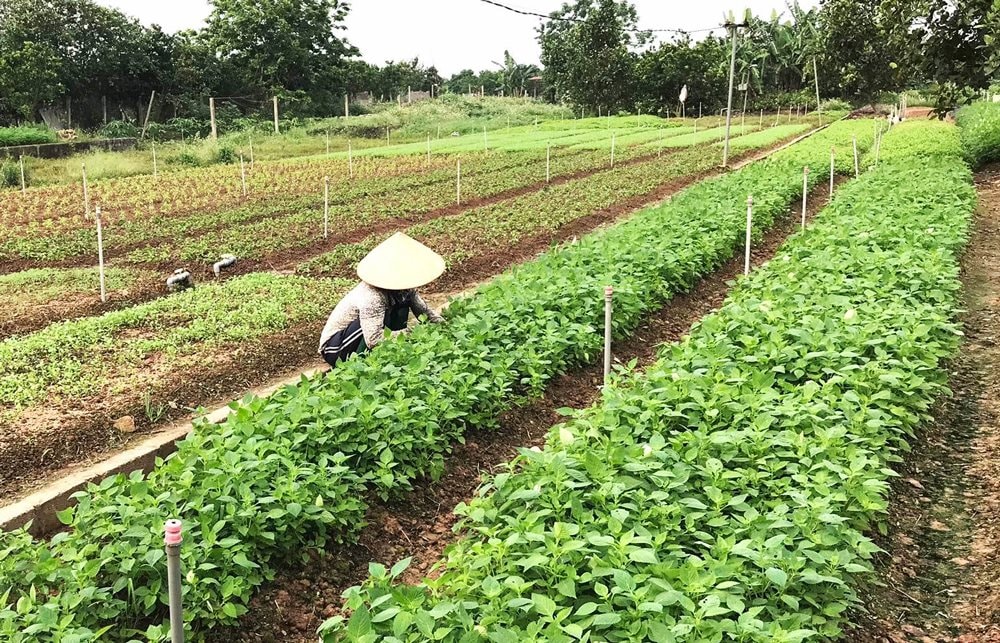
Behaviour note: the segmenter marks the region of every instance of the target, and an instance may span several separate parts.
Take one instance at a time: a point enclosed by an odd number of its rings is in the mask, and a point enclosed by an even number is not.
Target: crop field
[[[553,242],[573,238],[718,170],[720,128],[703,129],[650,117],[624,117],[546,123],[496,132],[496,140],[512,149],[475,149],[483,140],[477,134],[442,141],[468,151],[427,152],[426,142],[405,154],[389,146],[386,156],[314,158],[258,164],[247,172],[248,194],[243,198],[238,168],[214,167],[161,177],[135,177],[98,182],[87,187],[92,209],[101,204],[109,300],[102,304],[97,297],[94,222],[83,214],[82,185],[48,187],[3,196],[12,204],[7,223],[17,230],[2,250],[11,271],[0,280],[0,295],[13,313],[0,346],[0,416],[10,429],[0,441],[0,490],[27,489],[48,470],[118,447],[129,438],[112,427],[121,417],[141,431],[185,414],[199,405],[266,381],[266,377],[307,362],[322,318],[350,286],[355,262],[391,231],[402,230],[437,249],[448,260],[448,273],[434,288],[441,293],[457,292],[547,248]],[[809,117],[798,124],[769,128],[733,138],[734,154],[749,154],[775,146],[816,125]],[[190,268],[198,284],[193,291],[167,297],[162,280],[176,267]],[[238,256],[237,266],[217,279],[210,265],[226,252]],[[648,143],[665,139],[690,139],[667,150],[648,147]],[[151,195],[150,210],[128,208]],[[331,180],[325,208],[323,191],[326,176]],[[578,147],[583,132],[588,145]]]
[[[184,521],[184,625],[191,640],[388,641],[814,641],[840,639],[855,625],[881,565],[893,480],[949,389],[949,362],[961,347],[962,255],[972,236],[977,199],[972,169],[995,158],[1000,106],[973,106],[952,122],[874,119],[832,114],[734,122],[730,169],[720,169],[724,129],[719,120],[625,116],[553,121],[305,157],[106,180],[83,184],[41,187],[0,194],[0,210],[10,233],[0,248],[0,330],[0,492],[18,499],[67,468],[112,454],[201,406],[238,397],[274,377],[314,365],[317,334],[334,303],[356,283],[356,263],[393,231],[404,231],[445,257],[446,274],[422,291],[436,302],[448,300],[443,324],[420,324],[365,356],[281,386],[266,396],[246,395],[223,421],[195,417],[191,433],[148,469],[108,476],[75,493],[56,534],[36,534],[29,527],[0,531],[0,639],[15,642],[166,640],[169,636],[162,527],[167,516]],[[497,464],[465,454],[460,464],[486,476],[454,509],[460,522],[432,548],[406,540],[419,560],[369,560],[364,544],[372,522],[385,529],[452,467],[460,444],[475,443],[535,403],[602,358],[606,285],[613,285],[613,341],[641,343],[660,313],[715,280],[724,286],[711,311],[644,362],[619,362],[594,402],[559,410],[563,420],[538,427],[544,439]],[[301,586],[302,570],[326,552],[345,552],[342,600]],[[98,299],[95,222],[85,211],[101,206],[108,301]],[[163,280],[180,266],[194,274],[195,288],[167,294]],[[280,623],[284,609],[312,601],[294,634]],[[234,268],[213,276],[211,264],[227,252],[239,257]],[[777,248],[751,269],[749,245]],[[738,263],[735,282],[719,277]]]

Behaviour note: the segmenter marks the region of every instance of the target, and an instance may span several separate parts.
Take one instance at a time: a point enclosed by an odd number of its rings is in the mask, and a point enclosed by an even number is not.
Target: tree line
[[[484,92],[491,95],[535,95],[595,113],[599,110],[663,113],[677,110],[681,86],[688,86],[689,106],[699,102],[707,112],[726,105],[730,44],[726,30],[694,35],[681,34],[658,43],[641,27],[638,11],[628,0],[573,0],[551,14],[538,29],[542,67],[518,63],[507,53],[490,70],[463,70],[447,79],[417,58],[377,65],[364,62],[343,31],[349,5],[342,0],[211,0],[212,10],[204,28],[170,34],[89,0],[3,0],[0,4],[0,122],[36,121],[40,108],[71,98],[74,105],[88,106],[91,120],[97,119],[98,106],[129,104],[138,115],[144,99],[155,90],[159,115],[205,117],[208,96],[226,96],[244,111],[264,110],[271,96],[279,95],[286,110],[298,115],[342,114],[344,93],[370,92],[376,98],[390,99],[410,89],[439,93]],[[736,76],[755,108],[809,102],[817,74],[823,97],[872,103],[883,92],[928,86],[942,110],[967,100],[996,80],[1000,57],[1000,4],[990,0],[823,0],[818,7],[805,10],[794,0],[770,17],[730,16],[740,26]]]

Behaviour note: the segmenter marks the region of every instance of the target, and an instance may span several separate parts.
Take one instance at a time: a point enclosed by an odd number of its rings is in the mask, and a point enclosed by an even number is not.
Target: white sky
[[[492,61],[502,62],[503,51],[507,48],[518,63],[537,63],[539,55],[535,29],[540,19],[515,14],[477,0],[353,0],[343,36],[359,48],[365,61],[378,64],[417,57],[425,64],[434,64],[445,77],[465,68],[480,70],[493,67]],[[763,17],[769,17],[773,10],[784,11],[787,3],[781,0],[633,0],[639,14],[641,28],[661,28],[699,29],[719,25],[725,12],[734,10],[739,13],[746,8]],[[99,4],[115,7],[147,24],[159,24],[167,33],[202,26],[210,11],[209,0],[96,0]],[[560,7],[564,0],[499,0],[506,5],[545,14]],[[803,7],[815,6],[819,0],[799,0]]]

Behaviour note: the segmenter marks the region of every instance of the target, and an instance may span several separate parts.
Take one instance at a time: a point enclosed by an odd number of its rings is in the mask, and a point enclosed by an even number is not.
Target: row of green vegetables
[[[157,377],[164,376],[171,363],[185,354],[194,359],[221,344],[255,339],[275,326],[255,322],[271,304],[292,305],[308,285],[289,281],[284,295],[276,300],[271,291],[284,283],[279,277],[263,276],[211,285],[190,292],[103,315],[50,326],[29,335],[0,341],[0,411],[17,412],[40,403],[48,404],[65,399],[88,399],[102,392],[112,391],[135,379],[135,368],[146,368],[149,356],[166,351],[171,359],[159,362]],[[693,176],[716,165],[715,157],[695,148],[664,157],[605,171],[529,194],[413,226],[406,231],[445,254],[451,268],[501,247],[510,247],[541,230],[553,230],[572,220],[591,214],[628,198],[648,194],[658,186],[682,176]],[[376,234],[358,243],[344,244],[301,265],[299,272],[314,277],[354,277],[354,264],[382,238]],[[246,247],[275,250],[296,239],[293,228],[270,224],[243,236]],[[303,297],[296,320],[305,321],[317,316],[315,303],[321,296]],[[36,284],[37,280],[18,279],[10,275],[11,285]],[[318,284],[315,292],[329,298],[331,289]],[[75,275],[94,277],[94,270],[70,272]],[[112,269],[111,287],[117,286],[118,269]],[[201,334],[190,331],[193,327],[211,329]],[[57,275],[34,271],[42,277]]]
[[[843,121],[762,163],[692,187],[665,205],[642,212],[630,221],[543,255],[539,260],[520,266],[448,308],[448,324],[419,326],[404,340],[387,341],[364,359],[348,360],[328,376],[305,378],[265,399],[247,397],[221,425],[201,425],[149,474],[116,475],[75,495],[77,504],[60,515],[68,527],[49,542],[36,542],[22,530],[0,534],[0,634],[12,641],[123,640],[135,635],[158,641],[164,638],[165,575],[160,531],[167,516],[184,519],[189,544],[183,549],[185,620],[195,635],[217,624],[231,623],[246,610],[251,593],[284,563],[302,556],[304,549],[351,538],[361,526],[369,495],[387,496],[408,489],[417,477],[440,474],[446,454],[469,426],[495,427],[499,411],[542,391],[551,378],[573,364],[590,361],[600,348],[601,289],[606,282],[617,285],[615,332],[620,337],[636,326],[644,314],[721,264],[742,244],[746,196],[754,194],[756,231],[765,230],[800,192],[802,162],[822,164],[832,143],[840,145],[857,131],[865,147],[871,143],[871,127]]]
[[[299,211],[307,210],[315,229],[321,232],[324,179],[322,165],[299,164],[300,172],[310,171],[313,179],[311,188],[305,189],[290,181],[284,181],[286,189],[279,195],[270,195],[263,201],[257,198],[235,207],[225,198],[179,217],[173,209],[161,214],[148,205],[138,205],[124,210],[129,216],[119,216],[122,211],[106,210],[103,214],[107,222],[105,248],[110,257],[135,248],[166,248],[153,254],[170,256],[172,247],[167,241],[179,237],[209,233],[223,227],[282,219]],[[411,167],[404,163],[400,172],[387,171],[353,178],[333,176],[330,183],[331,215],[335,224],[340,223],[346,213],[372,201],[380,205],[395,204],[394,214],[413,200],[423,206],[428,194],[436,195],[443,205],[454,199],[455,159],[443,164],[437,159],[428,167]],[[59,227],[48,220],[29,227],[0,246],[0,257],[40,260],[56,260],[93,255],[97,249],[92,224],[81,227],[75,222]],[[509,185],[523,185],[544,180],[544,168],[538,169],[545,159],[534,152],[498,155],[473,154],[465,159],[463,170],[467,199],[490,195],[481,193],[483,177],[510,176]],[[552,175],[558,176],[600,166],[606,158],[559,149],[551,158]],[[253,172],[249,178],[275,182],[275,178]],[[398,162],[381,160],[382,165]],[[143,260],[141,253],[134,259]]]
[[[346,592],[352,616],[331,618],[321,629],[326,641],[495,641],[752,641],[787,642],[838,637],[848,609],[857,605],[857,576],[872,572],[871,557],[879,549],[865,534],[884,520],[889,477],[936,398],[947,391],[943,361],[957,349],[960,333],[954,319],[960,286],[957,254],[965,243],[976,198],[954,126],[938,123],[904,124],[886,136],[880,166],[842,189],[809,230],[790,239],[771,263],[740,282],[720,310],[700,322],[684,342],[662,348],[659,360],[642,375],[622,374],[598,405],[553,428],[542,450],[524,450],[506,470],[489,480],[470,503],[459,506],[465,536],[449,549],[439,576],[415,587],[393,583],[407,562],[389,569],[373,564],[369,581]]]

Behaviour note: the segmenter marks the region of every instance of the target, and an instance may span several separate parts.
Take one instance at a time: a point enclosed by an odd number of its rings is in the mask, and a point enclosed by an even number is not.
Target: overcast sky
[[[346,38],[359,48],[365,61],[375,63],[419,57],[424,64],[435,65],[445,77],[465,68],[479,70],[493,67],[493,61],[502,62],[503,51],[507,48],[518,63],[538,63],[539,53],[535,30],[541,19],[515,14],[477,0],[353,0],[346,24]],[[766,18],[774,10],[785,11],[785,0],[632,0],[638,9],[641,27],[647,29],[663,28],[700,29],[718,25],[727,11],[748,8]],[[158,24],[169,33],[202,26],[210,11],[209,0],[96,0],[101,4],[117,8],[147,24]],[[503,4],[540,13],[547,13],[560,7],[563,0],[500,0]],[[800,4],[806,8],[818,4],[817,0],[801,0]]]

